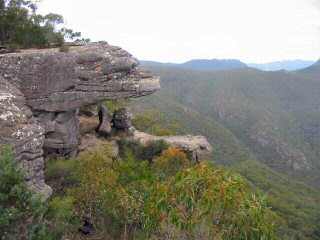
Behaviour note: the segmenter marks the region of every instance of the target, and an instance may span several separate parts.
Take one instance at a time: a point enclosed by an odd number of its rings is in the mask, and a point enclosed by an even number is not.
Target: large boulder
[[[141,144],[145,144],[151,141],[163,140],[173,147],[178,147],[188,155],[192,161],[197,162],[204,159],[212,152],[212,148],[204,136],[194,136],[190,135],[182,136],[156,136],[135,130],[134,133],[133,137],[134,139],[139,141]]]
[[[98,129],[98,133],[101,135],[106,137],[107,136],[111,133],[111,128],[112,128],[111,124],[112,124],[113,115],[105,106],[101,106],[99,110],[99,115],[100,125]]]
[[[0,145],[7,145],[12,147],[13,155],[20,159],[20,167],[24,167],[26,170],[26,181],[29,186],[44,194],[45,199],[49,197],[52,191],[50,187],[44,183],[44,160],[43,158],[44,130],[35,119],[30,109],[27,107],[25,98],[19,90],[7,81],[0,77]]]
[[[119,129],[124,131],[129,134],[132,134],[134,131],[135,130],[133,126],[132,125],[132,121],[134,118],[134,116],[131,108],[118,108],[114,113],[113,120],[113,124],[116,129]]]

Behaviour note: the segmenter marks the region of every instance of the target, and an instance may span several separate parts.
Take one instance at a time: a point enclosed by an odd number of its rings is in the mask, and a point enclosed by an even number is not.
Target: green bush
[[[266,223],[265,215],[268,210],[266,206],[264,198],[259,198],[254,195],[247,197],[242,180],[221,170],[204,163],[201,163],[193,167],[185,167],[173,177],[159,184],[154,188],[147,204],[145,225],[152,233],[159,237],[165,235],[170,239],[261,239],[273,239],[273,235],[271,230],[271,226]]]
[[[119,148],[120,150],[120,154],[123,158],[128,153],[132,155],[135,159],[138,159],[143,161],[145,160],[151,163],[153,158],[160,155],[161,153],[169,147],[169,145],[164,141],[163,140],[151,141],[143,145],[136,140],[135,140],[122,139],[118,141]]]
[[[159,136],[166,136],[173,135],[174,133],[174,132],[168,129],[161,126],[151,119],[151,117],[147,115],[149,114],[146,114],[142,115],[138,115],[134,118],[132,123],[135,128],[140,131],[147,132],[147,133]]]
[[[64,44],[66,43],[61,44],[61,46],[59,48],[59,52],[62,52],[67,53],[69,51],[69,47]]]
[[[0,239],[45,239],[45,223],[44,218],[47,206],[43,200],[31,190],[27,186],[24,180],[25,176],[23,169],[18,168],[18,160],[13,157],[9,148],[2,148],[0,151]]]
[[[107,108],[111,113],[114,113],[116,109],[126,107],[126,103],[130,100],[126,99],[120,99],[116,100],[107,100],[100,103]]]
[[[121,158],[115,161],[98,151],[81,154],[74,162],[74,178],[78,180],[68,191],[68,195],[73,199],[75,212],[78,219],[87,217],[94,223],[95,229],[91,237],[127,239],[273,239],[272,230],[265,216],[268,211],[264,199],[253,196],[249,198],[242,180],[208,164],[193,164],[189,163],[184,153],[175,148],[168,148],[150,162],[135,159],[133,154],[128,152]],[[137,148],[139,144],[127,142]]]
[[[67,231],[71,224],[74,218],[73,207],[73,199],[70,197],[60,198],[62,197],[55,197],[51,199],[51,200],[48,204],[48,209],[46,214],[47,226],[46,240],[53,240],[62,239],[66,231]]]
[[[47,47],[51,45],[62,45],[65,39],[84,41],[88,40],[81,38],[81,34],[70,29],[62,28],[58,30],[55,28],[64,22],[62,15],[50,13],[46,15],[41,15],[37,13],[37,1],[13,0],[6,0],[4,1],[0,1],[0,42],[6,44],[16,44],[20,47],[26,48],[35,47]],[[64,51],[67,48],[63,47]]]
[[[72,161],[67,159],[59,158],[60,159],[47,160],[45,163],[45,179],[46,183],[50,185],[53,189],[53,195],[58,195],[62,196],[63,195],[66,188],[71,186],[74,182],[74,181],[71,176],[72,168]]]
[[[6,50],[10,52],[13,52],[19,48],[19,45],[16,43],[10,43],[12,44],[7,44],[6,46]]]

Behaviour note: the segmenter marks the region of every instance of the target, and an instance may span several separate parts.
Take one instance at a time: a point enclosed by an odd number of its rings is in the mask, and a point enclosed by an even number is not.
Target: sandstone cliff
[[[22,166],[28,170],[26,180],[29,185],[44,193],[46,197],[50,196],[52,190],[44,182],[44,158],[56,156],[72,157],[78,154],[80,145],[85,145],[81,139],[82,135],[99,126],[98,132],[102,135],[108,135],[111,129],[111,124],[132,134],[134,130],[121,115],[128,115],[125,110],[120,110],[112,117],[107,109],[102,109],[99,117],[95,116],[96,120],[79,116],[80,109],[100,102],[104,100],[144,96],[152,93],[160,88],[159,78],[152,76],[148,73],[138,68],[139,62],[127,52],[118,47],[112,46],[105,42],[97,42],[73,47],[66,53],[53,49],[25,50],[20,53],[14,53],[0,55],[0,145],[11,145],[15,156],[19,158]],[[129,119],[131,125],[131,115]]]

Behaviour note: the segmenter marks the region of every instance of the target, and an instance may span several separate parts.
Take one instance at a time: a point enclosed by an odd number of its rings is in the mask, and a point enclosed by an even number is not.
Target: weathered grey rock
[[[78,147],[81,142],[81,135],[78,116],[80,107],[92,105],[104,100],[143,96],[152,93],[160,88],[159,79],[141,70],[136,66],[140,63],[127,52],[118,47],[111,46],[105,42],[97,42],[73,47],[66,53],[60,52],[56,49],[37,49],[23,50],[19,53],[0,54],[0,69],[1,85],[0,89],[1,93],[0,112],[1,124],[1,132],[0,144],[9,144],[14,145],[14,154],[20,158],[21,164],[28,169],[27,183],[46,193],[46,196],[50,195],[50,188],[43,182],[43,156],[48,157],[59,155],[70,157],[74,156],[78,151]],[[108,126],[100,131],[109,132]],[[14,138],[19,139],[14,142]]]
[[[80,107],[92,105],[104,100],[128,97],[137,97],[149,94],[160,88],[159,79],[137,68],[139,62],[127,52],[118,47],[111,46],[105,42],[100,42],[71,47],[68,53],[60,52],[56,49],[26,50],[19,53],[0,55],[0,74],[19,89],[26,98],[28,105],[32,110],[37,120],[45,130],[45,137],[44,148],[46,156],[58,155],[69,156],[73,155],[77,150],[81,133],[77,116]],[[109,126],[105,122],[103,132],[109,132]]]
[[[212,148],[211,146],[208,142],[205,137],[201,136],[194,136],[190,135],[182,136],[155,136],[135,130],[134,133],[133,138],[139,141],[140,143],[145,144],[148,142],[152,141],[163,140],[169,144],[174,147],[178,147],[189,155],[192,161],[199,162],[199,161],[204,159],[212,152]]]
[[[93,105],[84,106],[80,108],[79,113],[79,115],[90,117],[94,116],[98,116],[98,111],[97,111],[98,109],[97,104],[93,104]]]
[[[105,106],[101,106],[99,111],[99,115],[100,125],[98,129],[98,133],[102,136],[107,136],[110,134],[111,130],[111,125],[113,117],[113,115]]]
[[[108,99],[116,99],[124,97],[136,97],[150,94],[160,88],[159,79],[137,68],[139,61],[120,48],[111,46],[104,42],[90,43],[83,46],[70,47],[70,51],[66,53],[60,52],[56,49],[26,50],[20,53],[16,53],[0,55],[0,75],[6,78],[20,90],[26,98],[29,106],[36,110],[41,110],[49,112],[55,112],[70,111],[82,106],[91,104]]]
[[[119,129],[124,131],[129,134],[133,134],[133,133],[135,129],[132,125],[132,121],[134,118],[134,116],[131,108],[118,108],[114,113],[113,120],[113,124],[116,129]]]
[[[26,100],[20,91],[6,80],[0,77],[0,145],[11,145],[14,156],[20,159],[20,167],[24,167],[26,170],[26,181],[29,186],[44,194],[45,199],[49,197],[52,191],[50,187],[45,184],[43,171],[44,163],[43,156],[44,130],[33,116],[31,111],[26,105]]]

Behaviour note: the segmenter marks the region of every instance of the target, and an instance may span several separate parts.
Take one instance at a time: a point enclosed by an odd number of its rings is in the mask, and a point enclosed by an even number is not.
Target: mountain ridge
[[[248,68],[253,68],[258,69],[264,71],[278,71],[282,70],[291,71],[296,71],[304,69],[309,67],[318,62],[307,60],[303,60],[299,59],[293,60],[285,60],[277,61],[262,63],[246,63],[237,59],[191,59],[191,60],[181,63],[162,62],[146,60],[141,60],[141,65],[147,67],[154,67],[158,66],[167,67],[175,67],[180,68],[197,70],[204,71],[215,71],[232,69],[245,68],[250,67]]]
[[[215,71],[229,69],[245,68],[249,66],[239,60],[233,59],[193,59],[183,63],[169,63],[171,62],[164,63],[153,61],[147,61],[143,60],[139,62],[141,62],[141,66],[167,66],[180,68],[187,69],[191,69],[203,71]]]

